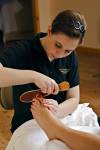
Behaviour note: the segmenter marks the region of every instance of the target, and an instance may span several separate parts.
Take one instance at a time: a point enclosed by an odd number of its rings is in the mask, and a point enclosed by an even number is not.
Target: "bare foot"
[[[56,129],[55,124],[56,121],[54,115],[45,107],[43,105],[40,101],[36,99],[37,100],[34,100],[31,106],[31,111],[33,116],[37,121],[41,128],[45,131],[47,135],[50,140],[56,138],[56,131],[57,133]],[[51,134],[51,129],[53,131]]]

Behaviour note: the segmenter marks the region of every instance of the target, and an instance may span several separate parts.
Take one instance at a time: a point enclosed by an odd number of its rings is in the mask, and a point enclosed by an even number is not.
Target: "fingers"
[[[41,89],[43,93],[47,93],[48,95],[51,94],[57,94],[59,91],[59,87],[57,83],[53,80],[51,78],[51,80],[47,82],[43,88]]]
[[[45,104],[47,103],[43,104],[43,106],[47,108],[52,112],[55,113],[53,112],[57,112],[57,108],[52,104]]]
[[[57,111],[59,107],[59,105],[57,101],[50,99],[46,99],[48,100],[44,99],[43,103],[42,101],[43,106],[48,108],[49,110],[53,112],[57,112]]]
[[[60,104],[56,103],[58,102],[52,99],[45,99],[40,97],[36,97],[38,98],[33,99],[31,107],[31,112],[39,111],[39,109],[44,108],[42,107],[49,109],[52,113],[56,113],[58,111],[59,105]]]
[[[36,72],[35,71],[34,82],[39,88],[40,88],[43,93],[47,93],[48,95],[51,94],[57,94],[59,91],[59,87],[57,83],[55,82],[56,81],[51,78],[43,74]]]
[[[37,99],[34,99],[32,102],[31,108],[31,112],[35,113],[33,112],[38,111],[39,111],[39,109],[44,107],[45,108],[49,109],[50,111],[54,113],[55,111],[56,113],[57,109],[51,102],[46,103],[48,102],[44,102],[40,103],[41,102]]]
[[[59,91],[59,87],[57,83],[57,86],[55,86],[52,94],[56,95],[56,93],[57,95]]]

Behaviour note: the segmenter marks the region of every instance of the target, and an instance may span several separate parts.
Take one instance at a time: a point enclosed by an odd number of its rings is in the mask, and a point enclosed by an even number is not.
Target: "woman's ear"
[[[51,25],[49,25],[48,28],[48,35],[51,35]]]

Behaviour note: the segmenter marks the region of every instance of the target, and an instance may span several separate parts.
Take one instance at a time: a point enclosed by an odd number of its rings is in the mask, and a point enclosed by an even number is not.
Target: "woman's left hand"
[[[57,101],[52,99],[44,99],[42,103],[44,107],[47,107],[52,113],[56,113],[59,107],[59,105]]]

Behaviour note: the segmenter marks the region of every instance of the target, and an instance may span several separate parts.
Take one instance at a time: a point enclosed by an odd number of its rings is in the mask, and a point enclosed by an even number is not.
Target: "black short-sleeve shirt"
[[[17,41],[11,44],[6,48],[4,52],[0,57],[0,62],[1,62],[3,66],[11,68],[27,70],[34,70],[44,74],[52,78],[58,83],[59,83],[66,80],[67,81],[70,83],[70,87],[75,87],[73,86],[79,85],[79,78],[78,65],[77,56],[75,51],[65,58],[57,59],[51,62],[49,60],[41,44],[40,40],[39,39],[47,35],[44,33],[39,33],[31,39],[29,40],[23,40]],[[12,121],[12,126],[11,130],[12,132],[19,126],[25,122],[31,119],[32,119],[32,115],[30,111],[30,107],[31,103],[27,104],[23,103],[19,100],[20,95],[24,92],[30,90],[37,89],[38,87],[32,83],[31,83],[29,84],[28,84],[13,86],[13,91],[14,111],[14,115]],[[51,98],[57,100],[59,104],[65,100],[65,92],[60,92],[56,95],[50,95],[46,98]]]

